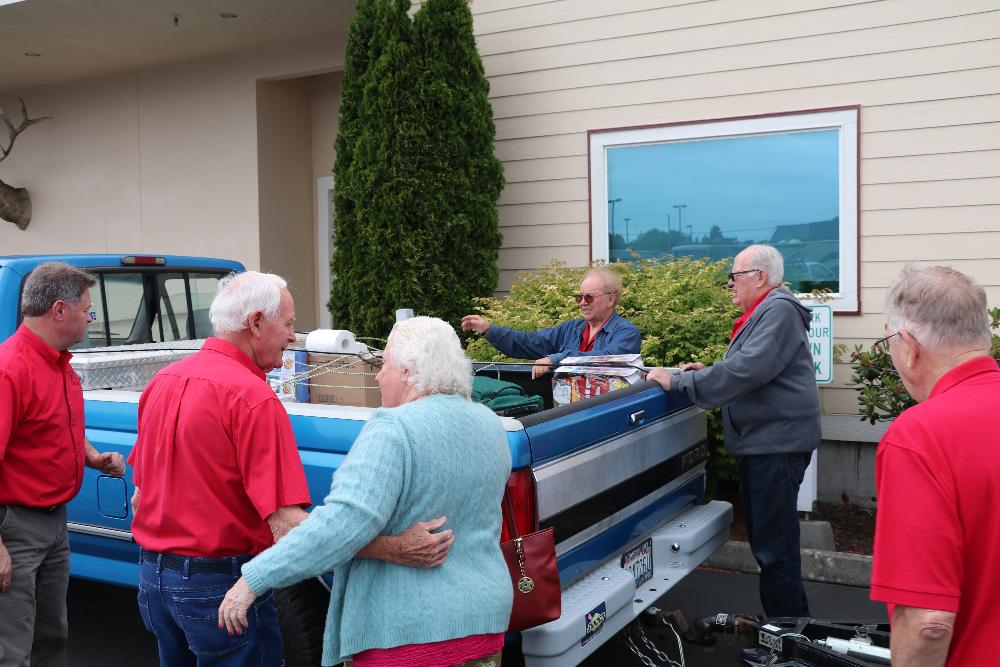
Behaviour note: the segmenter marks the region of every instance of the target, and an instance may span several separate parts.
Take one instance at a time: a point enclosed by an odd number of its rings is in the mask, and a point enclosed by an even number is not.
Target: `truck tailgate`
[[[669,397],[656,384],[644,383],[597,398],[521,418],[531,448],[540,526],[554,528],[561,577],[564,587],[687,505],[704,497],[704,463],[707,458],[707,421],[703,412],[689,403]]]
[[[539,524],[554,529],[562,592],[562,614],[560,619],[522,633],[522,647],[527,667],[576,665],[632,620],[726,541],[732,519],[732,507],[723,501],[703,504],[708,450],[706,413],[684,399],[666,394],[657,385],[646,382],[602,396],[519,419],[531,448]]]
[[[578,664],[606,640],[612,637],[694,569],[726,541],[732,519],[732,506],[727,502],[713,501],[707,504],[690,506],[650,535],[652,561],[649,579],[638,587],[632,573],[622,567],[616,555],[562,592],[562,614],[559,619],[522,633],[522,646],[526,667],[571,667]]]

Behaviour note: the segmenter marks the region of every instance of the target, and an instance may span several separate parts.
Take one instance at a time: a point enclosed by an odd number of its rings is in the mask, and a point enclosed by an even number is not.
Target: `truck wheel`
[[[279,624],[283,640],[284,667],[319,667],[321,663],[325,623],[330,601],[330,592],[315,578],[310,578],[292,586],[274,590]]]
[[[520,635],[515,635],[507,634],[507,641],[504,646],[502,653],[501,663],[502,667],[524,667],[525,663],[520,641],[512,641],[512,636],[516,636],[519,640]]]

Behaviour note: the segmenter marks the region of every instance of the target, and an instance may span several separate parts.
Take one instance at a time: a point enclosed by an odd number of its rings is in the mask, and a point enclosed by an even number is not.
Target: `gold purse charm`
[[[530,593],[534,587],[534,582],[526,573],[524,568],[525,562],[522,546],[522,538],[519,537],[514,540],[517,554],[519,567],[522,575],[518,582],[518,590],[524,594]]]

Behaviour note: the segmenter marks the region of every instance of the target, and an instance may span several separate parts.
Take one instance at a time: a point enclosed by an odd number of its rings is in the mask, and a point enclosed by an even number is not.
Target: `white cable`
[[[675,636],[678,646],[679,656],[680,660],[679,667],[686,667],[686,663],[683,648],[682,641],[676,629],[671,624],[667,624]]]

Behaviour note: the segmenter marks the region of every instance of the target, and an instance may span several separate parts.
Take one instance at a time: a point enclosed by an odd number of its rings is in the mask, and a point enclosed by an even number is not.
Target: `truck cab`
[[[0,292],[6,300],[15,295],[18,304],[24,280],[34,267],[44,262],[61,261],[87,270],[98,280],[91,292],[93,310],[87,338],[74,348],[100,347],[199,339],[212,335],[207,312],[216,292],[219,279],[230,272],[246,270],[241,263],[230,260],[183,256],[103,255],[0,256]],[[0,340],[5,339],[15,331],[20,322],[20,309],[6,302],[0,312]]]

